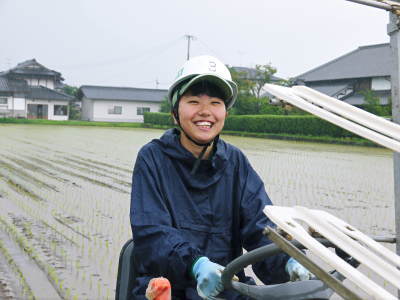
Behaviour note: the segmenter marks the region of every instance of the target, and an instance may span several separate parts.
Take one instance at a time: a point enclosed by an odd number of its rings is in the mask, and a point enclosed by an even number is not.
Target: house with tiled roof
[[[239,72],[237,73],[243,74],[242,77],[249,80],[256,81],[261,80],[259,79],[260,75],[257,73],[257,69],[253,68],[237,66],[233,66],[234,71]],[[284,80],[284,79],[274,75],[271,76],[271,81],[274,82],[278,82]]]
[[[79,88],[78,95],[82,102],[82,107],[81,116],[82,120],[91,121],[122,122],[143,122],[143,116],[145,112],[156,112],[160,111],[161,102],[167,97],[167,90],[161,89],[151,89],[127,87],[116,87],[102,86],[84,85]]]
[[[49,69],[38,63],[34,58],[23,62],[11,69],[0,73],[0,116],[7,117],[14,117],[36,119],[63,120],[68,120],[68,105],[74,98],[60,91],[63,84],[63,79],[60,73]]]
[[[295,77],[295,84],[303,84],[309,87],[353,105],[360,105],[364,104],[364,100],[363,91],[372,90],[380,99],[382,105],[388,104],[391,94],[390,74],[392,66],[390,44],[386,43],[360,47],[346,54]]]

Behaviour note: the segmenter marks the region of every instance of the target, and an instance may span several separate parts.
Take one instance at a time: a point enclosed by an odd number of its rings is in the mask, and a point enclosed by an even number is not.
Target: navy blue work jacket
[[[274,226],[263,212],[264,206],[272,204],[265,191],[263,182],[256,173],[243,153],[237,148],[221,140],[217,142],[216,150],[209,160],[202,160],[196,174],[190,174],[196,159],[193,155],[180,144],[179,137],[180,132],[175,128],[165,132],[163,136],[148,143],[138,153],[133,174],[130,217],[134,243],[134,257],[136,273],[134,299],[143,299],[148,282],[151,278],[162,276],[170,280],[172,287],[172,294],[175,299],[200,299],[196,291],[196,283],[191,274],[191,268],[194,260],[201,256],[206,256],[212,261],[224,266],[241,253],[242,247],[249,251],[265,245],[271,242],[261,233],[267,225]],[[290,280],[284,269],[288,255],[282,254],[265,260],[252,267],[255,273],[265,284],[280,283]],[[242,299],[237,294],[228,291],[220,295],[226,299]],[[233,210],[235,200],[237,204],[237,215]],[[244,281],[244,274],[240,274],[240,279]]]

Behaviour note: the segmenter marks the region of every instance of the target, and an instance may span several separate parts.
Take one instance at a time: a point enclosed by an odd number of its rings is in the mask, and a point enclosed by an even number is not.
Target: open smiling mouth
[[[195,122],[195,125],[200,128],[203,129],[208,129],[212,128],[213,124],[212,122],[206,121],[197,121],[199,122]]]

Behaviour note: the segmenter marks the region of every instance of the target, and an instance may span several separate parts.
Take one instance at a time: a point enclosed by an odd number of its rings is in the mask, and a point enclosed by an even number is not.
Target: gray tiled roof
[[[28,90],[28,86],[25,80],[16,80],[8,79],[8,78],[4,76],[0,76],[0,92],[24,92]]]
[[[75,98],[71,96],[42,86],[30,86],[29,89],[30,89],[29,93],[26,97],[33,99],[54,100],[60,100],[69,101],[74,99]]]
[[[244,67],[237,67],[233,66],[232,68],[237,72],[244,73],[247,79],[254,80],[258,79],[257,78],[257,76],[256,69],[252,68]],[[272,75],[271,79],[273,80],[271,81],[279,81],[283,80],[282,78]]]
[[[306,82],[317,81],[343,79],[385,76],[390,76],[391,66],[391,55],[390,44],[386,43],[387,44],[382,44],[363,46],[351,52],[337,58],[309,71],[300,75],[296,76],[296,80],[302,80]]]
[[[24,80],[20,80],[10,79],[0,75],[0,92],[15,93],[25,94],[26,98],[34,99],[53,100],[64,100],[69,101],[74,99],[74,97],[58,91],[41,86],[29,86]]]
[[[61,73],[58,72],[47,68],[44,66],[38,63],[35,59],[31,59],[20,63],[16,66],[13,68],[3,73],[8,74],[27,75],[44,76],[54,76],[62,80]]]
[[[167,90],[159,89],[130,88],[128,87],[116,87],[94,86],[90,86],[86,85],[80,87],[80,98],[85,97],[90,99],[107,100],[113,100],[136,101],[161,102],[163,101],[167,94]]]

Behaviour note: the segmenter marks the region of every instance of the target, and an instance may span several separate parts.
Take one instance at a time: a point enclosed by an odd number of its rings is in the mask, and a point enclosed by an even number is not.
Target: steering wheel
[[[333,295],[334,291],[322,281],[315,277],[309,280],[302,281],[288,282],[280,284],[268,285],[250,285],[239,282],[233,280],[234,275],[241,271],[246,267],[262,260],[270,256],[275,255],[283,251],[276,245],[272,243],[268,245],[246,253],[235,259],[227,265],[222,274],[222,279],[225,289],[234,290],[242,295],[250,297],[254,299],[295,300],[321,300],[329,299]],[[335,270],[330,272],[330,275],[340,281],[344,281],[345,277]],[[319,242],[325,246],[330,247],[334,246],[331,242],[325,239],[318,239]],[[360,264],[357,261],[350,257],[347,262],[356,267]],[[297,241],[290,242],[300,250],[305,248]]]

